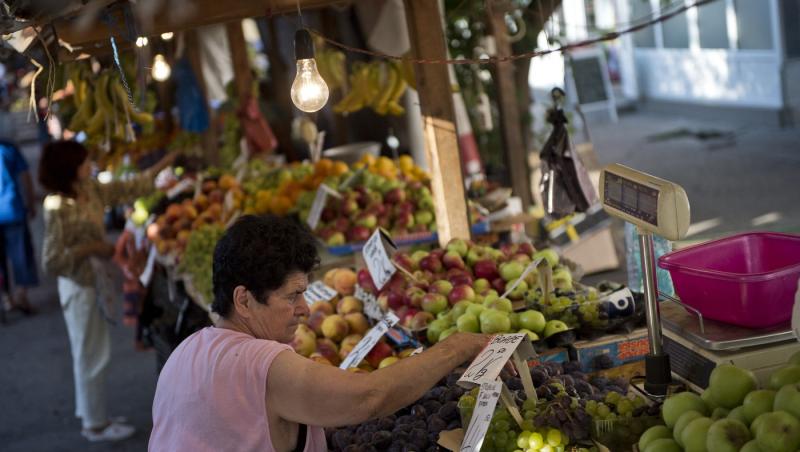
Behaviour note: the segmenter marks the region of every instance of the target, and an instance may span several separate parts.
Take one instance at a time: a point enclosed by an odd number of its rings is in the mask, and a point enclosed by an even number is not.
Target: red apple
[[[454,269],[465,270],[465,264],[460,254],[454,251],[449,251],[444,254],[442,259],[443,265],[448,269]]]
[[[388,191],[384,196],[385,202],[396,205],[401,203],[406,200],[406,192],[401,188],[395,188]]]
[[[420,330],[426,328],[428,324],[434,320],[435,316],[430,312],[420,311],[415,314],[411,319],[408,325],[409,328],[413,330]]]
[[[380,363],[383,359],[393,355],[392,347],[385,342],[380,341],[370,351],[365,358],[366,360],[372,367],[377,368]]]
[[[350,242],[363,242],[368,240],[371,234],[371,230],[363,225],[356,225],[351,228],[347,233],[347,237]]]
[[[405,293],[405,297],[409,305],[416,308],[420,308],[422,300],[426,292],[420,287],[413,286],[406,289]]]
[[[433,314],[437,314],[443,311],[448,307],[448,303],[447,299],[444,295],[437,293],[428,293],[423,297],[422,302],[422,307],[424,311],[429,312]]]
[[[448,300],[451,306],[455,305],[458,301],[471,301],[475,300],[476,295],[474,289],[469,285],[459,285],[454,287],[448,296]]]
[[[414,215],[410,212],[398,212],[395,218],[395,226],[398,228],[403,228],[407,229],[413,227],[415,224]]]
[[[488,259],[481,259],[476,261],[473,267],[473,271],[476,277],[484,279],[491,281],[500,276],[499,275],[497,265],[494,260]]]
[[[446,296],[452,291],[453,287],[452,283],[446,280],[437,280],[431,284],[430,288],[430,292],[440,294]]]
[[[506,285],[506,281],[500,277],[496,277],[492,282],[492,288],[501,294],[505,292]]]
[[[342,217],[335,219],[334,226],[335,230],[339,232],[344,233],[348,231],[350,227],[350,221],[346,218]]]
[[[346,216],[350,216],[354,214],[358,211],[359,207],[357,201],[354,199],[346,199],[341,202],[340,208],[340,213]]]
[[[438,257],[432,253],[420,260],[420,267],[422,270],[426,270],[432,273],[438,273],[442,271],[444,267],[439,257]]]
[[[329,207],[325,207],[322,211],[320,218],[322,222],[328,222],[333,221],[336,217],[336,211]]]
[[[381,307],[385,307],[389,309],[396,310],[406,305],[406,298],[403,293],[391,292],[383,292],[378,298],[378,302]]]
[[[357,278],[358,285],[363,289],[371,294],[376,295],[378,291],[367,269],[362,269],[358,271]]]
[[[528,256],[532,256],[536,251],[532,244],[528,242],[524,242],[519,244],[518,245],[517,253],[527,254]]]
[[[439,259],[441,260],[445,253],[445,250],[444,250],[440,248],[437,248],[433,250],[428,254],[435,256]]]
[[[377,216],[371,213],[363,212],[357,216],[356,225],[365,227],[370,230],[374,229],[377,224]]]
[[[417,265],[411,257],[405,252],[401,251],[394,254],[392,258],[395,264],[402,267],[408,271],[413,272],[417,270]]]

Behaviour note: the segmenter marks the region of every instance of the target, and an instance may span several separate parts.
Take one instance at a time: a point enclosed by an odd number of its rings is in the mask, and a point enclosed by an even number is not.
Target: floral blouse
[[[83,189],[87,199],[81,201],[61,194],[50,194],[44,200],[44,212],[45,234],[42,253],[42,264],[45,271],[50,274],[71,279],[80,285],[90,287],[94,285],[95,278],[89,258],[77,259],[74,254],[75,248],[83,244],[105,239],[104,217],[105,207],[133,202],[137,198],[152,192],[154,188],[152,178],[140,176],[127,181],[116,181],[106,184],[102,184],[94,180],[87,181]]]

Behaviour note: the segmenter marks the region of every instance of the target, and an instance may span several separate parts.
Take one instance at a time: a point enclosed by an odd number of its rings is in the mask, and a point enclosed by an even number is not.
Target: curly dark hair
[[[74,184],[78,177],[78,170],[88,156],[88,150],[81,144],[75,141],[54,141],[44,146],[39,165],[38,177],[41,184],[50,192],[63,194],[72,197],[76,196],[74,189]]]
[[[225,233],[216,245],[213,258],[213,279],[214,299],[211,309],[223,317],[228,317],[233,309],[233,291],[239,285],[246,287],[260,303],[266,303],[270,293],[283,285],[289,273],[298,272],[309,273],[320,263],[314,237],[308,228],[293,219],[268,215],[264,216],[246,215],[237,220]]]

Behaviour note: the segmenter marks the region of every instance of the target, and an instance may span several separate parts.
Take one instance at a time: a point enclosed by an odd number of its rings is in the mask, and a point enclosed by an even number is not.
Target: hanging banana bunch
[[[353,65],[352,72],[349,77],[350,90],[344,98],[334,107],[334,112],[342,114],[349,114],[367,107],[372,109],[380,115],[402,115],[406,110],[398,103],[408,84],[399,63],[383,61],[373,61],[369,63],[358,62]]]
[[[345,67],[346,57],[343,52],[323,47],[316,52],[316,59],[318,71],[328,86],[330,91],[346,88],[347,78],[346,65]]]

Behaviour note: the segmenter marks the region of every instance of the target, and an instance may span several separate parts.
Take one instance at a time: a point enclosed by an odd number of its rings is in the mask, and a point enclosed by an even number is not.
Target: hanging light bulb
[[[148,38],[143,36],[139,36],[134,44],[138,47],[144,47],[148,45]]]
[[[161,39],[165,41],[169,41],[173,38],[174,34],[173,32],[165,32],[160,35]]]
[[[314,47],[309,32],[305,30],[297,30],[295,37],[295,52],[297,72],[291,88],[291,98],[294,104],[301,110],[305,112],[315,112],[321,109],[327,102],[329,95],[328,87],[318,71],[314,57]]]
[[[151,71],[152,78],[160,82],[167,80],[171,74],[171,67],[162,54],[156,54],[153,63]]]

